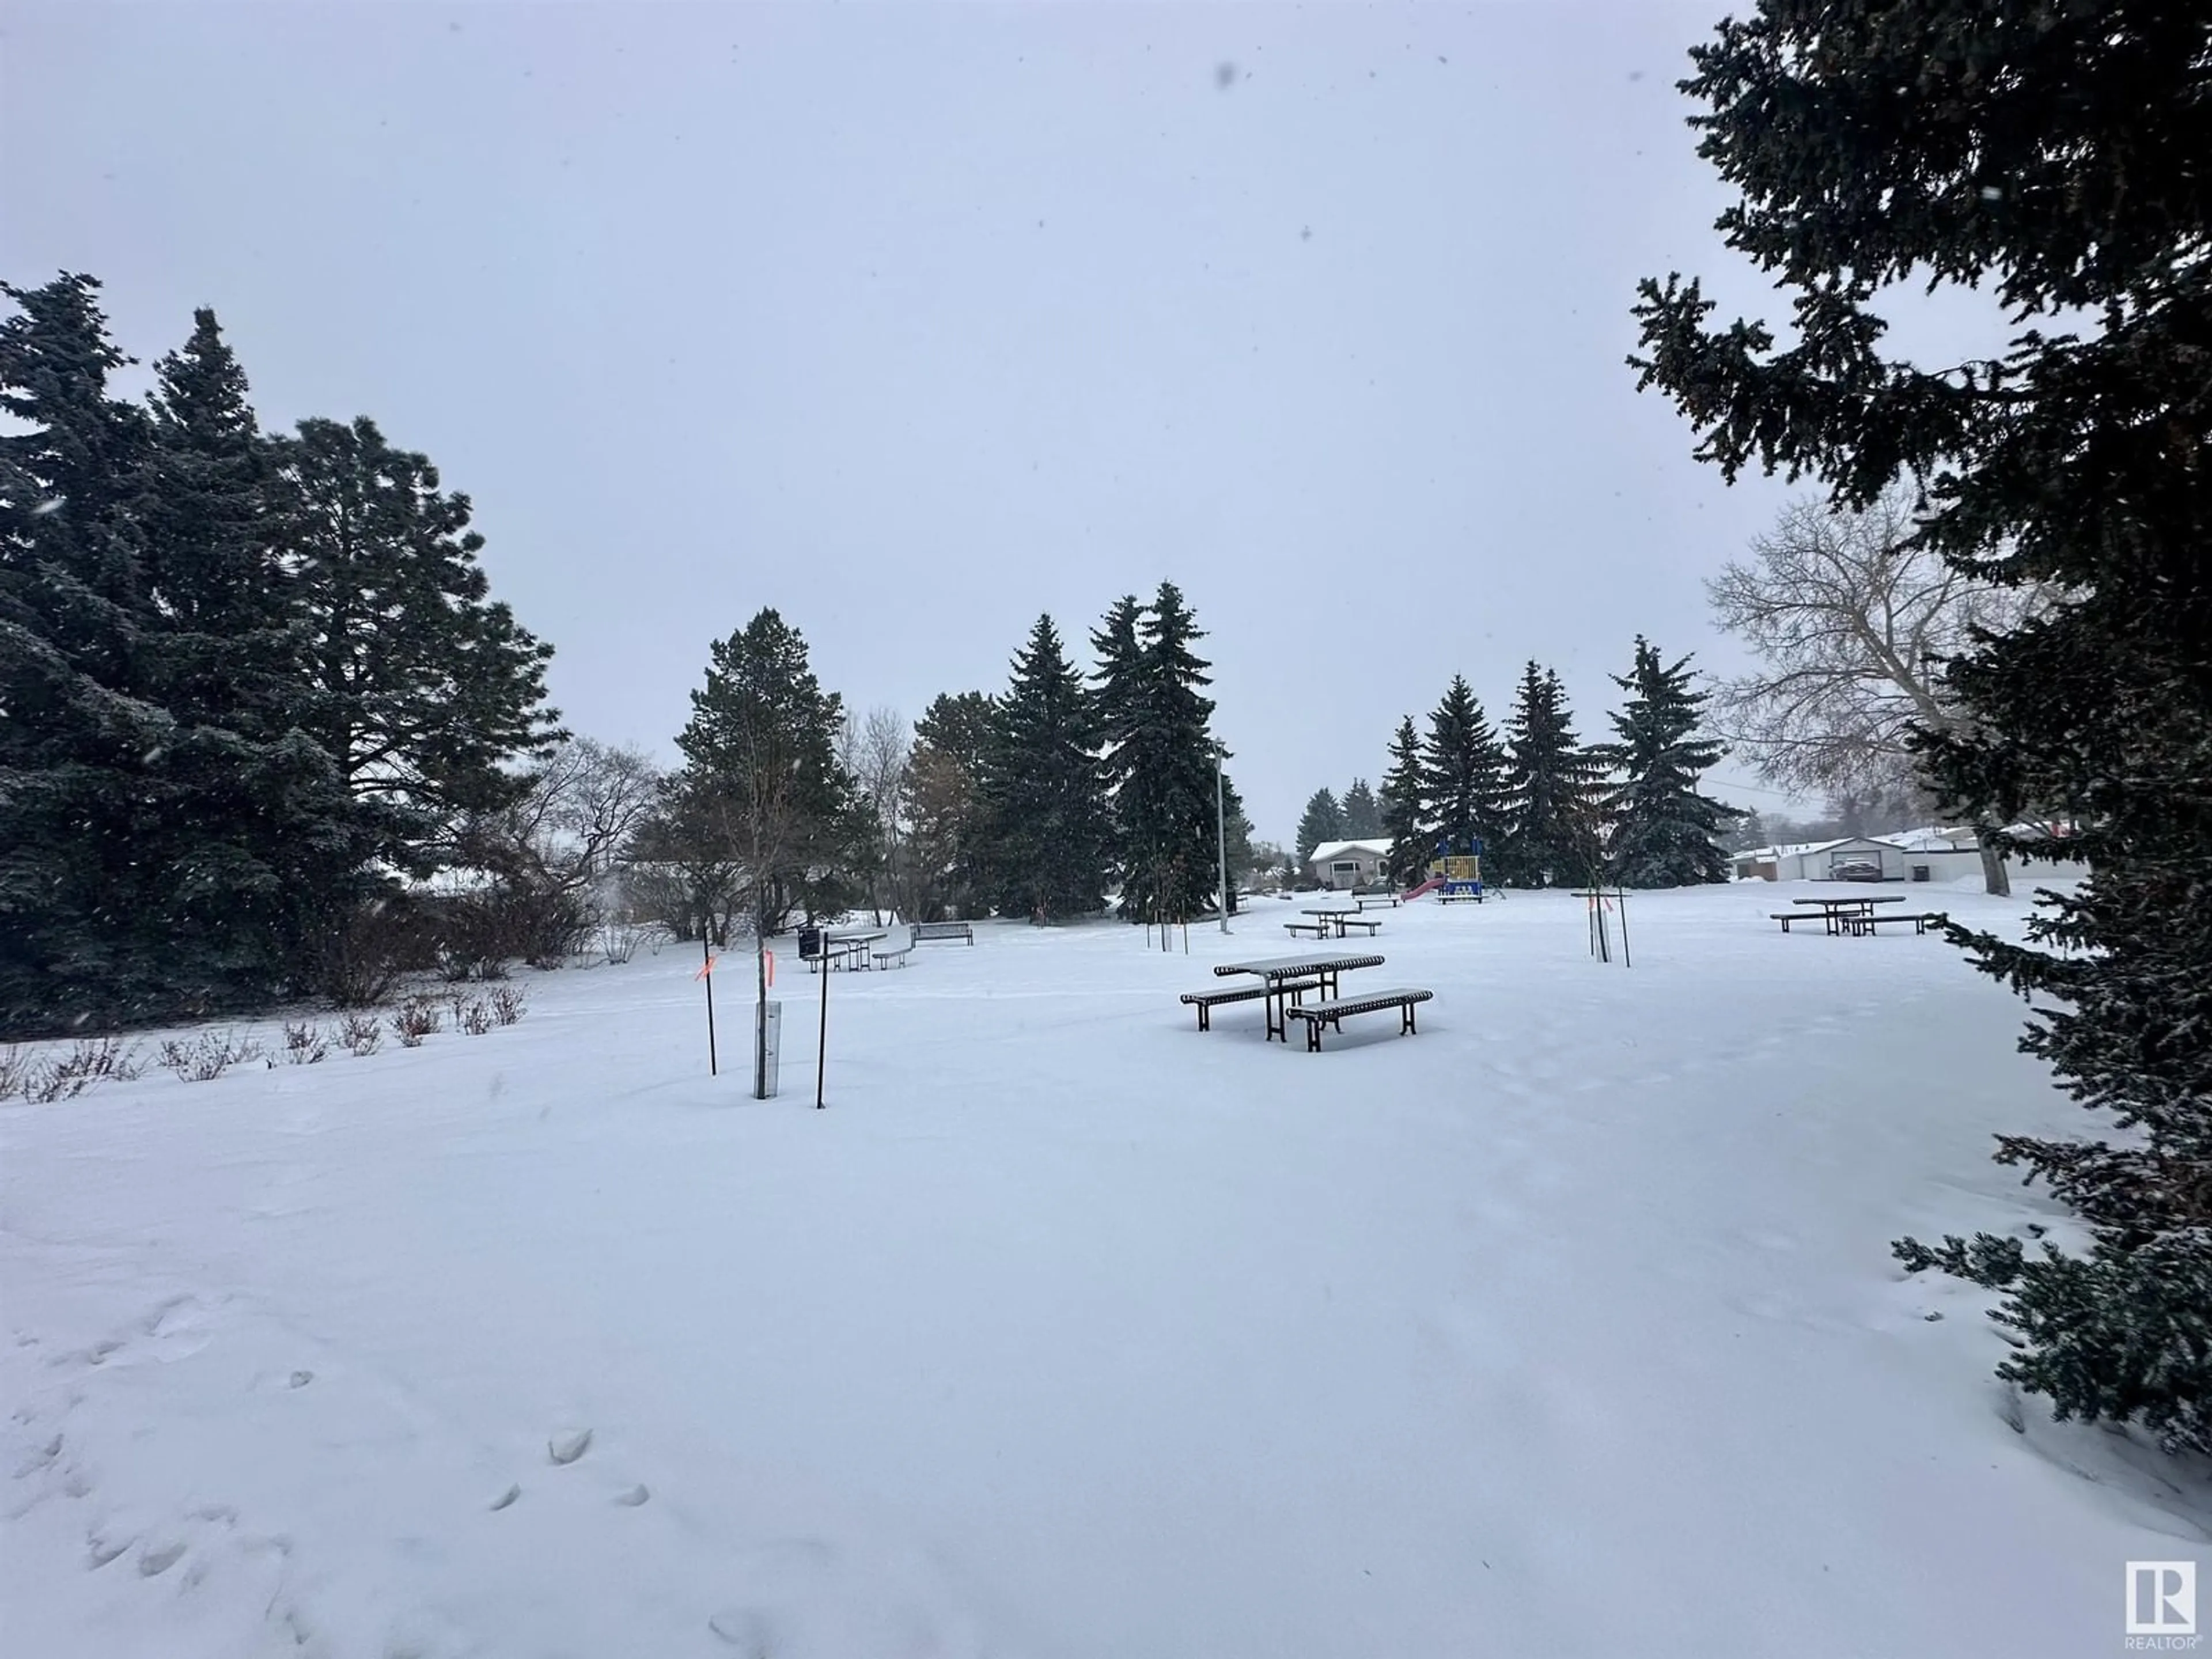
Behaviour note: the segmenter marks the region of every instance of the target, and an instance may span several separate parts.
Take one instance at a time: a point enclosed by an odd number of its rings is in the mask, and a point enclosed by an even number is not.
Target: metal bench
[[[878,969],[904,965],[914,947],[910,941],[903,945],[879,945],[872,951],[872,966]]]
[[[1824,914],[1809,911],[1790,913],[1770,913],[1771,919],[1778,920],[1782,925],[1782,930],[1785,934],[1789,932],[1792,922],[1809,923],[1817,921],[1828,932],[1833,933],[1835,929]]]
[[[1319,921],[1291,921],[1283,924],[1286,930],[1296,935],[1310,933],[1317,939],[1324,937],[1328,930],[1327,923]]]
[[[959,939],[972,945],[974,939],[972,927],[969,922],[959,921],[912,923],[912,941],[917,943],[930,940]]]
[[[1279,994],[1294,1000],[1305,992],[1321,988],[1317,980],[1287,983],[1272,988],[1264,983],[1216,991],[1182,994],[1179,1000],[1196,1008],[1199,1031],[1208,1031],[1211,1028],[1211,1012],[1214,1006],[1262,999]]]
[[[1332,923],[1339,937],[1344,937],[1348,930],[1354,927],[1364,928],[1370,938],[1378,932],[1382,923],[1380,920],[1353,915],[1334,918]]]
[[[1341,1020],[1346,1017],[1397,1007],[1401,1012],[1401,1035],[1417,1033],[1414,1010],[1418,1004],[1432,999],[1433,992],[1425,988],[1401,988],[1309,1005],[1292,1006],[1284,1010],[1286,1018],[1296,1018],[1306,1021],[1308,1052],[1321,1049],[1321,1034],[1324,1025],[1341,1032]]]
[[[1479,904],[1483,902],[1483,896],[1479,894],[1456,893],[1441,893],[1437,895],[1439,903],[1448,904],[1464,902],[1472,902]]]
[[[1847,915],[1842,918],[1841,925],[1844,933],[1856,937],[1877,933],[1881,925],[1911,923],[1916,934],[1924,934],[1931,926],[1941,926],[1948,921],[1948,917],[1942,913]]]
[[[1401,902],[1399,896],[1394,893],[1355,896],[1355,907],[1360,910],[1383,908],[1397,908]]]

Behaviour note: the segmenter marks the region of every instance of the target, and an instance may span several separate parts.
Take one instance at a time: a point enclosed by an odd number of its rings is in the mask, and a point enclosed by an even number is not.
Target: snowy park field
[[[924,944],[904,969],[833,978],[826,1112],[811,1110],[817,983],[785,955],[782,1097],[748,1098],[749,958],[720,973],[723,1073],[709,1079],[696,960],[678,947],[617,967],[519,975],[531,1009],[515,1027],[183,1085],[161,1070],[53,1105],[0,1107],[1,1650],[28,1659],[897,1658],[1115,1659],[2081,1656],[2122,1650],[2125,1562],[2209,1558],[2203,1473],[2008,1395],[1982,1293],[1898,1268],[1892,1237],[2061,1222],[1987,1158],[1992,1132],[2076,1127],[2080,1115],[2013,1046],[2024,1008],[1936,937],[1783,935],[1766,915],[1808,888],[1750,884],[1630,897],[1632,969],[1589,958],[1583,902],[1562,894],[1386,911],[1371,983],[1431,987],[1415,1037],[1387,1015],[1352,1021],[1318,1054],[1262,1042],[1257,1003],[1221,1008],[1203,1036],[1177,994],[1215,986],[1212,963],[1289,949],[1279,901],[1164,954],[1128,927],[981,925],[975,945]],[[2014,928],[2027,903],[1943,888],[1936,903]]]

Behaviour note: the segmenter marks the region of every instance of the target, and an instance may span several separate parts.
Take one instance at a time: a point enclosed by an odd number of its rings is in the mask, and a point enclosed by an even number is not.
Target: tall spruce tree
[[[1506,757],[1484,711],[1463,677],[1455,675],[1437,708],[1431,714],[1429,732],[1422,750],[1422,792],[1435,841],[1449,842],[1455,850],[1463,843],[1479,840],[1489,849],[1502,830],[1506,786]]]
[[[988,874],[997,908],[1006,915],[1048,920],[1089,914],[1102,907],[1107,884],[1110,833],[1095,708],[1079,671],[1070,663],[1051,617],[1040,616],[1023,648],[1014,656],[1009,688],[993,709],[981,791],[989,815]]]
[[[1420,745],[1412,716],[1403,717],[1389,747],[1390,765],[1382,780],[1381,806],[1382,832],[1392,842],[1386,868],[1393,883],[1401,888],[1413,885],[1427,866],[1436,836]]]
[[[377,811],[353,797],[331,757],[300,725],[300,701],[307,680],[306,635],[296,617],[292,580],[274,553],[268,533],[270,453],[249,402],[247,383],[210,310],[199,310],[187,343],[158,362],[143,524],[145,582],[161,623],[144,640],[149,680],[176,726],[156,763],[177,787],[159,840],[144,842],[140,862],[160,874],[165,894],[157,914],[172,978],[202,1004],[265,999],[313,979],[329,939],[344,934],[369,886],[365,868],[377,842]]]
[[[1332,791],[1324,787],[1310,797],[1297,830],[1297,860],[1302,867],[1313,857],[1317,846],[1346,839],[1344,817],[1340,805]]]
[[[969,919],[988,914],[992,900],[987,864],[990,826],[983,789],[991,740],[994,702],[979,691],[935,697],[915,724],[913,750],[902,787],[902,809],[909,826],[906,846],[915,883],[905,904],[915,920],[940,920],[948,911]]]
[[[1917,543],[1993,581],[2051,585],[2048,611],[1948,665],[1972,722],[1923,741],[1928,773],[1948,807],[1972,820],[2014,824],[2030,809],[2073,819],[2078,833],[2034,850],[2086,860],[2090,873],[2072,895],[2041,895],[2027,945],[1954,928],[1978,965],[2036,1004],[2022,1047],[2050,1062],[2065,1089],[2125,1134],[2120,1144],[2001,1136],[1996,1157],[2041,1179],[2087,1223],[2086,1238],[2034,1248],[1998,1233],[1897,1247],[1909,1267],[1936,1267],[2006,1294],[1996,1316],[2021,1339],[1998,1372],[2069,1416],[2142,1421],[2170,1445],[2212,1451],[2212,407],[2203,371],[2212,301],[2212,208],[2203,164],[2212,143],[2212,10],[2149,0],[2014,7],[1937,2],[1847,9],[1767,1],[1692,52],[1701,154],[1739,194],[1718,223],[1726,240],[1796,295],[1786,349],[1758,321],[1717,327],[1696,281],[1642,285],[1640,368],[1696,424],[1700,453],[1732,477],[1747,465],[1820,477],[1840,507],[1863,507],[1900,476],[1924,491]],[[2055,330],[2025,329],[1996,356],[1927,367],[1881,350],[1892,293],[1931,283],[1983,289],[2016,322],[2057,314]]]
[[[144,583],[143,510],[151,438],[144,412],[109,395],[108,377],[128,361],[110,340],[93,277],[67,274],[36,289],[0,285],[20,313],[0,323],[0,409],[23,430],[0,433],[0,1035],[29,1035],[84,1019],[107,1021],[173,1012],[173,1001],[157,962],[164,895],[140,854],[158,838],[179,792],[158,764],[176,729],[154,684],[146,646],[162,622]]]
[[[1504,821],[1492,862],[1499,884],[1545,887],[1592,880],[1599,872],[1601,855],[1596,816],[1600,763],[1580,746],[1574,732],[1563,686],[1555,673],[1530,661],[1524,670],[1508,728]]]
[[[1133,923],[1152,917],[1188,918],[1210,907],[1216,888],[1216,745],[1209,726],[1213,704],[1199,689],[1211,683],[1192,647],[1204,636],[1176,585],[1164,580],[1138,623],[1139,653],[1133,696],[1128,706],[1135,721],[1117,754],[1123,779],[1117,801],[1123,875],[1122,915]]]
[[[854,781],[837,762],[837,743],[844,714],[839,694],[823,691],[811,666],[805,640],[773,608],[763,608],[742,629],[712,644],[702,686],[691,693],[692,716],[675,742],[686,761],[676,781],[669,838],[698,860],[731,865],[760,939],[781,931],[795,908],[814,916],[837,913],[860,897],[850,872],[863,854],[872,823]]]
[[[1669,665],[1642,635],[1637,636],[1632,673],[1612,679],[1631,696],[1612,719],[1619,739],[1600,751],[1616,775],[1602,806],[1611,827],[1607,849],[1609,874],[1623,887],[1654,888],[1716,883],[1729,879],[1730,866],[1721,841],[1741,814],[1698,793],[1698,780],[1724,755],[1723,744],[1698,735],[1709,693],[1693,687],[1686,654]]]
[[[1357,778],[1341,799],[1346,839],[1376,839],[1382,835],[1380,809],[1376,798],[1364,778]]]
[[[467,496],[441,492],[439,472],[422,454],[393,449],[371,420],[345,423],[312,418],[276,444],[275,534],[312,640],[305,720],[356,795],[379,805],[404,830],[392,836],[383,855],[421,868],[436,861],[442,832],[461,814],[503,805],[525,785],[505,764],[543,752],[563,735],[544,702],[544,668],[553,649],[519,625],[506,604],[489,599]]]
[[[1252,828],[1234,779],[1224,771],[1221,779],[1221,857],[1225,865],[1228,885],[1227,905],[1231,916],[1238,913],[1243,876],[1253,866]]]
[[[1140,629],[1146,609],[1136,595],[1127,594],[1116,600],[1090,637],[1097,661],[1092,678],[1092,703],[1102,753],[1103,782],[1109,806],[1111,872],[1115,880],[1126,880],[1126,837],[1123,822],[1124,800],[1136,751],[1133,745],[1145,719]]]

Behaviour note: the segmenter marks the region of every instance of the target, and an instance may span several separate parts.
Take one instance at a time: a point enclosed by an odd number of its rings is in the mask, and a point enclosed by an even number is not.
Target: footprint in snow
[[[182,1540],[175,1541],[142,1552],[137,1568],[142,1577],[156,1577],[170,1569],[185,1553],[186,1545]]]
[[[548,1449],[550,1460],[556,1467],[574,1464],[583,1456],[592,1444],[592,1431],[587,1427],[580,1430],[558,1433],[549,1439]]]
[[[489,1506],[490,1511],[498,1512],[511,1507],[520,1498],[521,1492],[519,1484],[510,1484]]]
[[[112,1540],[94,1534],[88,1537],[88,1570],[95,1571],[106,1565],[127,1552],[136,1539],[130,1537]]]
[[[650,1493],[648,1489],[644,1484],[641,1483],[616,1496],[614,1502],[618,1505],[633,1508],[641,1506],[649,1500]]]

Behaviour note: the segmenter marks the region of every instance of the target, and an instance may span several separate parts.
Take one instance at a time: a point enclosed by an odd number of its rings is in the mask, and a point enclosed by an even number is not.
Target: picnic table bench
[[[974,942],[974,934],[971,924],[965,921],[922,921],[912,925],[912,937],[915,943],[933,940],[960,939],[971,945]]]
[[[1310,933],[1317,939],[1325,937],[1328,931],[1327,924],[1320,921],[1291,921],[1283,924],[1285,929],[1295,936]]]
[[[1948,919],[1943,913],[1911,913],[1877,914],[1869,911],[1863,913],[1846,913],[1840,919],[1843,930],[1854,937],[1875,933],[1882,923],[1899,925],[1911,923],[1916,934],[1924,934],[1929,927],[1945,923]]]
[[[1477,893],[1438,893],[1437,896],[1438,902],[1445,904],[1465,902],[1472,902],[1479,904],[1483,902],[1483,895]]]
[[[1321,1050],[1321,1035],[1324,1027],[1341,1032],[1341,1019],[1351,1016],[1395,1008],[1401,1012],[1401,1035],[1417,1033],[1414,1011],[1418,1004],[1432,999],[1433,992],[1419,988],[1400,988],[1307,1005],[1296,1004],[1285,1009],[1285,1018],[1299,1018],[1306,1024],[1306,1047],[1309,1053]]]
[[[1359,895],[1355,896],[1355,908],[1359,910],[1383,908],[1397,908],[1401,902],[1400,895],[1393,893]]]
[[[871,951],[871,958],[873,967],[878,969],[903,966],[914,948],[914,940],[910,938],[902,945],[878,944]]]
[[[1318,980],[1285,982],[1271,988],[1267,984],[1241,986],[1219,990],[1182,994],[1181,1002],[1196,1008],[1199,1030],[1209,1031],[1211,1011],[1214,1006],[1279,995],[1287,996],[1295,1003],[1305,992],[1320,988]]]

